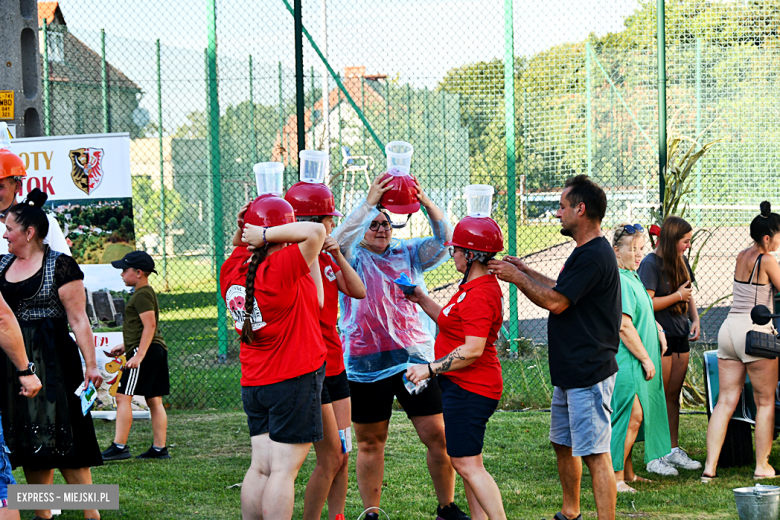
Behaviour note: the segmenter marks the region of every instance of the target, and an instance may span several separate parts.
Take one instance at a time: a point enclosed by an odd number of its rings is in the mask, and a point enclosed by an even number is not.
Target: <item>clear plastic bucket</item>
[[[410,174],[411,161],[414,149],[412,145],[406,142],[400,141],[394,141],[387,144],[385,148],[387,159],[387,170],[389,171],[394,168],[395,168],[407,174]]]
[[[740,520],[777,520],[780,514],[780,487],[769,485],[765,486],[759,484],[754,487],[737,488],[733,490],[737,508],[738,515]]]
[[[329,166],[329,158],[326,152],[315,150],[303,150],[299,152],[300,164],[300,180],[304,182],[315,183],[324,183],[327,170]]]
[[[270,193],[279,196],[283,195],[283,178],[284,164],[279,162],[266,162],[255,164],[253,168],[256,180],[257,196]]]
[[[0,149],[10,149],[10,141],[8,128],[6,122],[0,122]]]
[[[470,185],[465,188],[465,193],[467,204],[467,215],[471,217],[491,217],[492,198],[494,193],[494,187],[487,185]]]

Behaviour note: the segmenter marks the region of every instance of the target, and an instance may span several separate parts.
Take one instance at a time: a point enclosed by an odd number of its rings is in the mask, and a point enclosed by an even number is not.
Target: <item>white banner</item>
[[[29,138],[14,139],[10,149],[25,161],[28,176],[22,187],[22,196],[36,187],[47,193],[50,201],[76,199],[111,199],[132,197],[132,189],[129,154],[130,140],[129,134],[122,133]]]

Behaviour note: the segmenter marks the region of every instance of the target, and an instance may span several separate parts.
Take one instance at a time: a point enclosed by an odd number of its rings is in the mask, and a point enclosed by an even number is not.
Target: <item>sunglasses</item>
[[[385,231],[390,230],[391,226],[391,224],[387,221],[381,221],[383,222],[376,221],[372,221],[369,226],[369,230],[373,231],[377,231],[380,227]]]
[[[454,246],[449,246],[447,249],[449,253],[450,257],[454,257],[454,255],[456,251],[460,251],[464,252],[466,251],[462,248]]]
[[[630,235],[634,235],[636,233],[641,233],[645,231],[645,230],[641,224],[635,224],[631,225],[626,225],[618,236],[619,238],[626,234]]]

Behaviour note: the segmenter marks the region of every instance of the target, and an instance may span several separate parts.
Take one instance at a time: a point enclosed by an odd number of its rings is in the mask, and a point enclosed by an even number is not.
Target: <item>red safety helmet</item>
[[[273,227],[296,222],[295,214],[292,205],[280,197],[272,194],[263,194],[254,200],[250,205],[244,216],[244,223],[264,227]]]
[[[344,216],[335,208],[335,199],[333,193],[325,184],[300,181],[292,186],[285,195],[284,199],[291,204],[297,217],[335,216],[340,217]]]
[[[460,221],[455,227],[452,239],[444,244],[447,246],[454,246],[475,251],[494,253],[498,253],[504,249],[503,235],[501,230],[497,223],[491,218],[487,217],[473,217],[467,216]]]
[[[19,156],[15,154],[8,149],[4,148],[0,148],[0,179],[11,177],[26,177],[27,174],[24,163]]]
[[[394,179],[390,183],[394,187],[383,194],[379,204],[382,207],[395,214],[411,214],[419,211],[420,207],[415,180],[409,175],[395,169],[391,169],[383,178],[383,180],[390,176]]]

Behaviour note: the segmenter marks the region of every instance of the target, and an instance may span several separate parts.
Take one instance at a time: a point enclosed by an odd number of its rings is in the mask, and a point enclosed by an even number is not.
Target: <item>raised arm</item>
[[[307,264],[310,265],[317,260],[317,256],[321,251],[326,236],[325,227],[321,223],[307,222],[297,222],[268,228],[246,224],[242,236],[242,241],[255,247],[261,247],[268,243],[297,243]]]
[[[491,260],[488,264],[488,268],[500,279],[516,285],[532,302],[538,306],[548,310],[554,314],[559,314],[566,310],[572,303],[569,298],[545,284],[540,283],[530,276],[522,272],[514,265],[508,262],[496,260]]]
[[[424,293],[424,292],[420,286],[416,286],[413,294],[405,296],[408,300],[418,304],[429,317],[436,323],[438,323],[438,318],[443,306],[436,303],[431,297]]]
[[[337,282],[339,291],[352,298],[359,299],[365,298],[366,294],[365,286],[359,276],[346,259],[340,249],[338,242],[332,237],[326,237],[323,248],[323,250],[329,253],[341,270],[336,273]]]
[[[379,212],[376,206],[380,201],[383,194],[391,188],[390,182],[393,178],[388,176],[384,181],[385,174],[384,172],[375,178],[369,189],[366,199],[351,212],[337,228],[333,231],[332,236],[338,243],[341,251],[349,263],[353,260],[355,248],[363,238],[371,222]]]
[[[417,252],[418,260],[423,271],[427,271],[437,267],[441,262],[447,258],[446,250],[444,243],[451,239],[453,234],[453,228],[447,220],[443,211],[435,204],[428,197],[422,189],[418,181],[414,179],[417,184],[418,198],[421,204],[426,210],[429,222],[433,232],[433,236],[422,240],[417,247]]]
[[[556,281],[539,272],[532,269],[520,258],[513,256],[504,256],[502,260],[511,264],[538,283],[551,288],[555,287]]]

